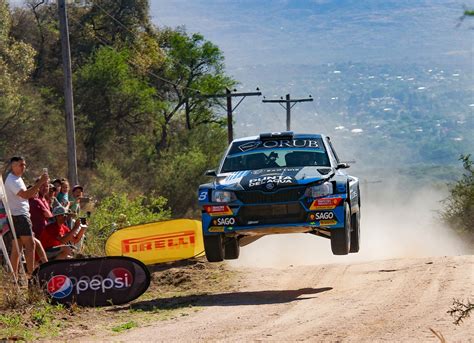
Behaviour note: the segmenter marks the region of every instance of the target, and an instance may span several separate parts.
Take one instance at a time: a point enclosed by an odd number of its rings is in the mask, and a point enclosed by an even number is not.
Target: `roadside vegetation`
[[[226,122],[221,113],[221,101],[201,95],[223,93],[226,87],[232,88],[238,83],[225,73],[224,55],[219,48],[200,34],[190,34],[183,28],[158,27],[151,23],[148,0],[121,1],[93,0],[86,6],[69,5],[68,10],[73,78],[79,180],[92,200],[83,211],[91,211],[84,253],[88,255],[104,255],[104,242],[113,231],[129,225],[198,215],[194,189],[207,180],[202,171],[216,167],[220,155],[227,145]],[[67,176],[67,163],[62,64],[56,3],[51,1],[29,0],[21,7],[10,6],[8,0],[0,0],[0,161],[6,161],[13,155],[24,155],[29,162],[25,182],[32,182],[46,166],[51,178]],[[230,288],[228,281],[231,275],[219,266],[208,266],[194,260],[187,269],[158,271],[152,276],[160,279],[137,301],[125,307],[88,309],[75,306],[65,307],[49,303],[42,290],[28,291],[25,284],[19,292],[5,274],[0,274],[0,340],[31,340],[56,337],[70,338],[106,328],[111,334],[140,326],[150,320],[169,319],[196,311],[197,295],[209,291],[204,280],[211,280],[225,290]]]
[[[106,335],[114,335],[136,327],[146,326],[153,322],[187,316],[203,308],[199,301],[208,294],[213,292],[217,289],[223,293],[234,291],[240,279],[240,275],[228,270],[223,264],[208,264],[201,260],[194,260],[175,263],[164,264],[152,272],[152,284],[145,294],[130,304],[100,308],[85,308],[73,305],[69,306],[51,304],[41,289],[28,289],[24,286],[19,293],[13,283],[8,281],[8,276],[0,272],[0,341],[10,341],[14,340],[29,341],[40,339],[79,339],[80,337],[97,335],[99,340]]]
[[[226,73],[223,52],[202,35],[189,33],[183,28],[158,27],[151,22],[148,0],[115,1],[111,0],[93,0],[86,6],[70,6],[68,10],[74,90],[79,179],[93,199],[89,205],[92,214],[85,246],[87,255],[103,255],[105,239],[115,230],[131,225],[160,220],[198,215],[195,191],[198,185],[207,181],[202,171],[215,168],[227,144],[226,123],[221,113],[219,100],[201,95],[220,93],[237,85],[237,81]],[[12,8],[7,0],[0,0],[0,162],[19,154],[26,156],[29,166],[25,181],[32,182],[46,166],[52,178],[67,176],[67,162],[61,53],[56,5],[53,1],[27,0],[26,6]],[[0,340],[30,340],[55,337],[71,338],[105,324],[112,334],[143,325],[148,321],[184,316],[199,309],[199,297],[213,290],[232,290],[234,275],[222,267],[194,261],[184,268],[160,270],[154,273],[152,286],[139,300],[129,305],[110,309],[91,309],[50,304],[41,290],[27,291],[24,286],[19,293],[6,275],[0,273]],[[474,237],[474,171],[470,154],[462,157],[465,175],[452,186],[443,218],[457,230]],[[382,90],[367,99],[392,97],[421,108],[425,98],[404,99],[404,91]],[[350,105],[353,113],[364,113],[358,97],[367,97],[365,90],[361,88],[360,94],[353,95]]]
[[[39,289],[33,288],[28,289],[23,286],[19,291],[12,281],[10,275],[5,274],[4,270],[0,268],[0,283],[2,286],[0,290],[0,341],[13,340],[33,340],[39,337],[53,337],[58,335],[60,326],[61,317],[67,316],[71,313],[72,309],[67,309],[61,305],[54,305],[49,302],[47,297]]]
[[[148,201],[148,208],[160,218],[196,215],[196,201],[194,192],[189,192],[205,181],[203,171],[217,166],[219,156],[227,144],[225,121],[218,111],[218,100],[200,95],[223,93],[226,87],[233,87],[237,82],[225,73],[223,54],[219,48],[200,34],[188,34],[184,28],[160,28],[151,23],[148,0],[119,1],[97,0],[86,6],[70,5],[68,9],[73,77],[79,178],[87,193],[93,195],[98,207],[102,200],[112,196],[115,200],[129,198],[133,201]],[[13,155],[24,154],[30,165],[25,179],[31,183],[45,166],[52,178],[67,176],[66,137],[63,110],[63,77],[56,3],[51,2],[28,0],[24,7],[10,7],[7,0],[0,0],[0,84],[3,92],[0,101],[0,160],[5,161]],[[96,215],[97,223],[97,227],[103,224]]]
[[[442,215],[445,222],[452,228],[461,234],[467,237],[470,242],[474,244],[474,166],[470,155],[463,155],[459,158],[463,166],[463,174],[458,180],[450,185],[450,195],[445,201],[445,206]]]
[[[459,160],[463,163],[464,172],[460,179],[450,186],[450,195],[445,201],[445,207],[442,216],[444,220],[448,225],[462,236],[474,248],[474,166],[470,155],[462,155]],[[469,317],[474,308],[474,304],[470,298],[465,300],[453,299],[452,306],[448,312],[453,317],[453,324],[460,325]]]

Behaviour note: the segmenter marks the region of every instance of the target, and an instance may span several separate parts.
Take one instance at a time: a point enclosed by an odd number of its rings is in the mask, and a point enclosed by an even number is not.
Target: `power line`
[[[156,78],[162,81],[172,85],[177,88],[187,89],[192,91],[196,93],[199,97],[204,98],[218,98],[227,97],[227,105],[225,109],[227,110],[228,139],[229,143],[233,140],[233,112],[247,96],[261,95],[261,92],[232,93],[230,93],[230,90],[226,88],[226,94],[220,94],[202,95],[200,91],[196,89],[184,86],[179,85],[150,71],[146,70],[147,74]],[[94,37],[101,41],[104,45],[108,46],[117,51],[117,49],[109,43],[100,37],[94,35]],[[237,97],[238,96],[242,97],[235,107],[232,107],[232,97]],[[136,67],[140,67],[133,61],[129,59],[126,62]],[[74,21],[78,24],[85,29],[86,29],[84,25],[75,19]],[[223,107],[219,102],[218,104]]]
[[[218,98],[227,97],[227,104],[226,108],[227,112],[228,139],[229,143],[233,140],[233,112],[247,96],[260,96],[262,92],[255,92],[233,93],[226,87],[226,94],[221,94],[201,95],[200,91],[191,87],[181,86],[167,79],[157,75],[152,72],[147,70],[146,73],[162,81],[172,85],[177,88],[187,89],[195,92],[203,98]],[[97,8],[117,23],[133,36],[137,39],[139,39],[135,32],[131,30],[124,24],[119,20],[109,13],[101,6],[97,3],[93,3]],[[242,97],[238,103],[233,108],[232,103],[232,97]],[[115,47],[110,44],[99,37],[94,35],[98,39],[104,44],[111,47],[116,51]],[[184,67],[189,70],[189,67],[179,62],[175,63]],[[132,61],[128,59],[128,62],[136,67],[139,67]],[[78,24],[84,27],[81,23]]]
[[[330,135],[330,131],[327,126],[325,122],[325,120],[321,120],[317,122],[320,122],[323,127],[326,131],[326,134]],[[314,102],[312,103],[315,113],[316,114],[314,115],[319,114],[319,113],[316,107],[316,105]]]
[[[286,108],[286,130],[289,131],[291,130],[291,108],[292,108],[297,104],[295,103],[304,102],[311,102],[314,100],[313,99],[310,95],[309,98],[296,99],[292,99],[290,98],[290,94],[285,95],[285,99],[281,98],[280,100],[267,100],[265,99],[261,101],[264,103],[277,103],[283,107]],[[281,105],[285,102],[286,106]]]
[[[259,96],[262,94],[257,87],[257,92],[250,92],[232,93],[227,87],[225,92],[227,93],[223,94],[203,95],[203,97],[208,98],[221,98],[225,97],[227,100],[227,115],[228,137],[228,141],[230,145],[233,139],[233,112],[241,103],[247,96]],[[232,103],[232,97],[242,97],[237,104],[233,108]]]
[[[96,6],[105,14],[117,23],[127,31],[138,40],[140,37],[133,31],[126,26],[126,25],[109,13],[102,7],[97,3],[94,3],[94,6]],[[189,66],[186,65],[178,61],[174,61],[175,63],[185,68],[186,69],[190,70]],[[188,88],[191,89],[193,88]]]
[[[170,80],[160,76],[148,70],[145,70],[146,73],[151,76],[159,80],[169,84],[177,88],[182,89],[187,89],[199,94],[200,94],[200,91],[196,89],[189,87],[180,85]],[[93,35],[93,37],[100,41],[102,44],[111,48],[115,51],[118,52],[117,48],[112,45],[104,39],[96,35]],[[85,25],[80,22],[72,17],[70,19],[84,29],[87,29]],[[139,65],[132,60],[131,59],[127,59],[127,63],[135,67],[140,67]],[[137,53],[139,52],[135,49],[132,49]]]

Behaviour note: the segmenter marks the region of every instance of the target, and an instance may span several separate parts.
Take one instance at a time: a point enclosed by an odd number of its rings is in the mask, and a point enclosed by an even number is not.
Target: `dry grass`
[[[7,286],[0,287],[0,341],[5,340],[65,339],[96,336],[98,340],[105,335],[114,334],[153,322],[171,319],[189,315],[201,309],[196,302],[202,295],[214,292],[218,289],[222,291],[231,291],[235,289],[237,275],[226,268],[225,264],[210,264],[200,259],[158,265],[151,268],[152,278],[151,284],[146,293],[132,303],[125,305],[97,308],[85,308],[74,305],[68,307],[51,304],[42,289],[22,287],[19,293],[13,283],[7,283],[7,275],[0,275],[0,284]]]
[[[444,337],[441,332],[438,332],[431,328],[429,328],[432,333],[438,338],[441,343],[446,343],[446,339]]]
[[[64,307],[51,304],[43,291],[38,286],[30,285],[30,287],[24,286],[17,287],[15,283],[11,281],[11,276],[2,270],[0,273],[0,284],[2,285],[0,295],[0,341],[8,340],[30,340],[42,337],[54,337],[58,331],[58,327],[56,318],[64,312]]]

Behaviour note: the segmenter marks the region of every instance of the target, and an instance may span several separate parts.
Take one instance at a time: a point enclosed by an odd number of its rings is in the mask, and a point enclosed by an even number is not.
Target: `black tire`
[[[223,239],[222,235],[213,235],[208,236],[204,235],[203,237],[206,257],[209,262],[220,262],[224,260],[224,248]]]
[[[356,212],[358,213],[353,214],[351,218],[351,226],[352,232],[351,230],[350,245],[350,253],[355,253],[359,252],[360,248],[360,212]]]
[[[344,205],[345,218],[344,219],[344,228],[331,229],[331,248],[334,255],[347,255],[350,250],[351,240],[350,242],[351,236],[351,221],[350,210],[349,206],[346,202]]]
[[[240,248],[238,239],[234,237],[230,237],[225,239],[225,245],[224,249],[225,253],[224,252],[225,258],[226,260],[237,259],[238,259],[240,252]]]

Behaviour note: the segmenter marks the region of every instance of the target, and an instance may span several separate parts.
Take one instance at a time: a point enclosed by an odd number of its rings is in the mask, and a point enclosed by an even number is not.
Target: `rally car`
[[[235,140],[229,146],[217,170],[209,170],[205,174],[214,178],[213,182],[201,185],[198,191],[199,204],[202,209],[202,223],[205,251],[208,261],[217,262],[227,259],[238,259],[241,247],[265,235],[287,233],[309,233],[330,239],[332,252],[336,255],[345,255],[359,251],[360,237],[360,203],[359,180],[343,171],[350,165],[340,162],[329,137],[317,134],[295,134],[291,132],[267,133]]]

